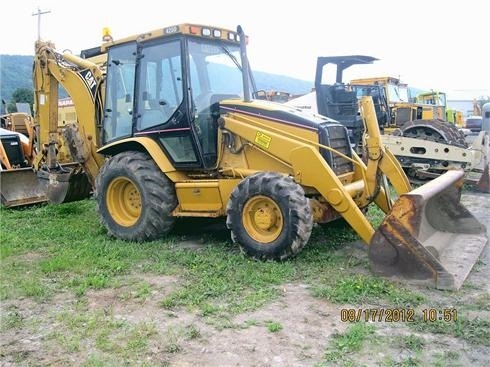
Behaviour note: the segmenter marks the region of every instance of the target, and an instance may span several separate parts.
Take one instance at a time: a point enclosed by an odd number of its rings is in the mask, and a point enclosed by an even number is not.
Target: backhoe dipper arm
[[[104,77],[101,68],[96,64],[66,52],[62,55],[55,50],[53,43],[37,41],[33,72],[36,109],[36,121],[40,127],[40,142],[47,146],[47,164],[50,169],[57,167],[56,154],[56,144],[58,144],[58,86],[61,85],[68,93],[72,99],[76,109],[79,135],[77,139],[68,142],[71,153],[76,152],[74,160],[83,164],[87,174],[92,181],[102,163],[102,159],[91,152],[95,149],[89,149],[92,143],[97,145],[99,141],[99,132],[97,120],[97,116],[102,116],[103,111],[97,110],[98,106],[102,106],[101,99],[101,87]],[[87,153],[81,155],[82,151]],[[78,134],[70,134],[74,136]]]

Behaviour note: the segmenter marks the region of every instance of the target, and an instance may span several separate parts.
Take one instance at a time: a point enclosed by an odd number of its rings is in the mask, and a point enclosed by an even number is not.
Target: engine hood
[[[220,102],[220,113],[242,113],[248,115],[272,120],[276,122],[305,127],[305,128],[317,130],[320,124],[331,123],[339,124],[337,121],[320,115],[314,114],[303,109],[279,103],[262,100],[253,100],[249,102],[245,102],[241,100],[234,99],[230,100],[224,100]]]

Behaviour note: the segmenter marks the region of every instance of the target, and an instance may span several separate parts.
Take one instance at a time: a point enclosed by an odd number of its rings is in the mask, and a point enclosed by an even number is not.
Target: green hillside
[[[19,88],[25,88],[32,89],[32,68],[33,56],[9,55],[0,55],[0,97],[7,102],[11,100],[13,92]],[[254,72],[256,83],[258,89],[286,91],[292,94],[304,94],[310,92],[313,86],[313,82],[306,81],[279,75],[263,72]],[[228,80],[225,76],[222,80]]]
[[[19,88],[33,89],[32,78],[32,68],[33,58],[32,56],[10,55],[0,55],[0,97],[8,103],[11,99],[14,91]]]
[[[305,94],[310,92],[314,86],[314,82],[306,81],[285,76],[278,75],[264,72],[254,72],[254,77],[257,85],[257,89],[283,91],[288,92],[294,95],[298,95]],[[312,71],[312,78],[314,76]]]

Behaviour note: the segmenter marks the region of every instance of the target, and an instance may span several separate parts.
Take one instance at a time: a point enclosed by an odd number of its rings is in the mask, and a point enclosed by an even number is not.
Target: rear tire
[[[131,151],[118,154],[112,157],[105,163],[96,179],[95,190],[96,209],[99,215],[101,222],[107,229],[109,234],[117,238],[129,241],[151,241],[162,237],[172,229],[175,219],[171,214],[177,203],[175,191],[173,184],[165,175],[148,155],[144,153]]]
[[[302,187],[294,182],[292,178],[275,173],[265,172],[250,176],[241,181],[232,192],[227,208],[227,226],[231,231],[232,240],[239,245],[241,251],[254,258],[261,259],[284,260],[297,254],[308,242],[313,226],[313,219],[310,206]]]

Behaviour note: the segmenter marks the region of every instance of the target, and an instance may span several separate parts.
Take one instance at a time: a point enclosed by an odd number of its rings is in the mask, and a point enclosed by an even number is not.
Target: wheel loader
[[[257,259],[283,260],[298,254],[308,242],[314,223],[327,223],[343,217],[366,244],[373,270],[378,274],[422,280],[443,289],[459,289],[487,241],[486,228],[460,203],[459,196],[464,171],[454,170],[413,191],[398,161],[382,144],[371,98],[361,101],[366,131],[367,164],[352,149],[347,129],[337,121],[274,102],[254,98],[252,77],[246,54],[247,38],[240,26],[235,31],[195,24],[180,24],[105,43],[100,47],[81,52],[88,57],[105,57],[104,67],[83,58],[56,51],[51,43],[38,43],[35,70],[38,96],[38,121],[48,138],[55,127],[55,104],[48,101],[56,96],[57,82],[63,85],[73,99],[79,123],[66,130],[65,137],[75,162],[79,162],[93,183],[97,214],[110,236],[129,241],[152,241],[167,235],[179,217],[224,217],[232,239],[245,254]],[[59,186],[60,176],[67,190],[74,172],[56,172],[56,140],[53,136],[47,150],[47,160],[54,168],[50,173],[48,186]],[[387,214],[379,229],[375,229],[364,214],[373,202]],[[464,264],[454,261],[454,257],[468,259]],[[389,184],[400,198],[394,201]]]

